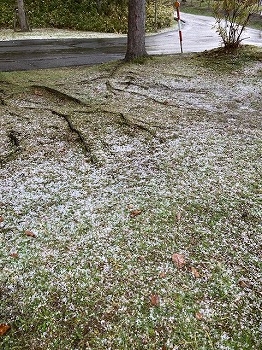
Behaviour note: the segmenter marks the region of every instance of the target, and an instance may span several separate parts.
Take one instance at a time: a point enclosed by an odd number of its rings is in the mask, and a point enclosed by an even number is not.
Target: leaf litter
[[[1,80],[9,81],[16,91],[9,93],[10,85],[4,84],[1,97],[6,101],[1,106],[1,198],[1,275],[1,324],[13,327],[1,340],[5,348],[29,348],[98,349],[159,348],[176,349],[235,348],[256,349],[260,346],[261,318],[261,204],[258,199],[261,188],[261,78],[261,63],[249,63],[254,69],[240,68],[237,75],[217,73],[202,66],[198,55],[155,58],[144,65],[114,63],[95,67],[2,74]],[[49,89],[31,88],[29,84]],[[70,118],[71,126],[64,116]]]

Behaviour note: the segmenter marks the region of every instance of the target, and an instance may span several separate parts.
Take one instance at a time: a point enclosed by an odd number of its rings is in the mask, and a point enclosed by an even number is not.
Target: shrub
[[[66,28],[82,30],[108,32],[127,33],[127,0],[92,0],[46,0],[42,1],[36,0],[25,0],[25,4],[29,20],[31,27],[49,27]],[[146,26],[148,31],[169,26],[171,23],[171,16],[172,8],[169,2],[159,2],[157,10],[157,23],[155,23],[154,4],[154,0],[149,0],[147,6],[147,19]],[[0,19],[0,27],[12,28],[14,17],[14,0],[6,0],[5,4],[1,4]]]
[[[214,16],[216,20],[217,31],[222,39],[225,48],[229,49],[233,49],[238,47],[243,39],[241,37],[244,30],[248,24],[251,16],[254,13],[258,10],[258,0],[224,0],[220,1],[216,0],[218,1],[214,1],[213,6]]]

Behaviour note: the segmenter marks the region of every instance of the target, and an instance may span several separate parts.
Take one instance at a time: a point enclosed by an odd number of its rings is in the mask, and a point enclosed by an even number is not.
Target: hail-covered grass
[[[153,349],[261,349],[261,276],[261,116],[262,66],[259,60],[226,72],[209,69],[201,57],[194,55],[155,58],[143,65],[114,63],[102,66],[1,74],[0,134],[1,170],[0,214],[1,222],[1,285],[0,324],[12,327],[0,339],[2,349]],[[176,253],[186,261],[180,267],[171,257]]]
[[[60,39],[83,38],[109,38],[125,36],[124,34],[106,33],[102,32],[84,31],[72,30],[68,29],[50,28],[34,28],[33,31],[25,32],[15,31],[12,29],[5,29],[1,28],[0,33],[0,37],[1,41],[17,40],[36,39]]]

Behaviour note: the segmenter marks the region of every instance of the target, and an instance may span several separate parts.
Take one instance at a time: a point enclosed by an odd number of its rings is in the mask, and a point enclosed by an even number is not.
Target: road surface
[[[10,40],[0,41],[0,71],[30,70],[35,69],[50,68],[72,66],[97,64],[124,58],[126,50],[126,37],[121,36],[112,38],[81,38],[47,39],[43,38],[39,39]],[[198,16],[182,13],[180,18],[186,22],[182,25],[183,47],[183,52],[199,52],[217,47],[221,45],[221,40],[213,27],[215,23],[214,18],[203,16]],[[169,54],[180,53],[180,46],[178,32],[177,28],[153,35],[146,36],[146,48],[148,53],[157,55],[162,54]],[[262,46],[262,38],[261,31],[249,29],[244,33],[243,38],[247,38],[243,43]]]

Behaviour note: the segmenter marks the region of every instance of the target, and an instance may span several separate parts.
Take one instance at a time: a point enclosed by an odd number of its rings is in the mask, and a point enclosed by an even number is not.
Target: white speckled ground
[[[1,174],[0,208],[1,212],[1,291],[3,298],[0,323],[11,324],[12,330],[1,340],[5,349],[98,349],[256,349],[260,348],[261,316],[261,175],[261,90],[261,62],[227,72],[209,68],[195,55],[185,55],[182,61],[180,56],[157,58],[143,65],[114,63],[96,67],[1,74],[0,132]],[[173,252],[185,256],[186,265],[180,270],[171,261]],[[63,115],[69,117],[74,128],[79,131],[88,147],[85,151],[77,134],[70,129]],[[78,99],[81,103],[54,93],[55,89]],[[152,295],[159,296],[159,305],[152,305]],[[26,237],[26,230],[33,232],[37,237]],[[142,211],[139,215],[132,217],[133,210]],[[14,144],[11,134],[15,135],[18,145]],[[44,90],[43,85],[53,90]]]

